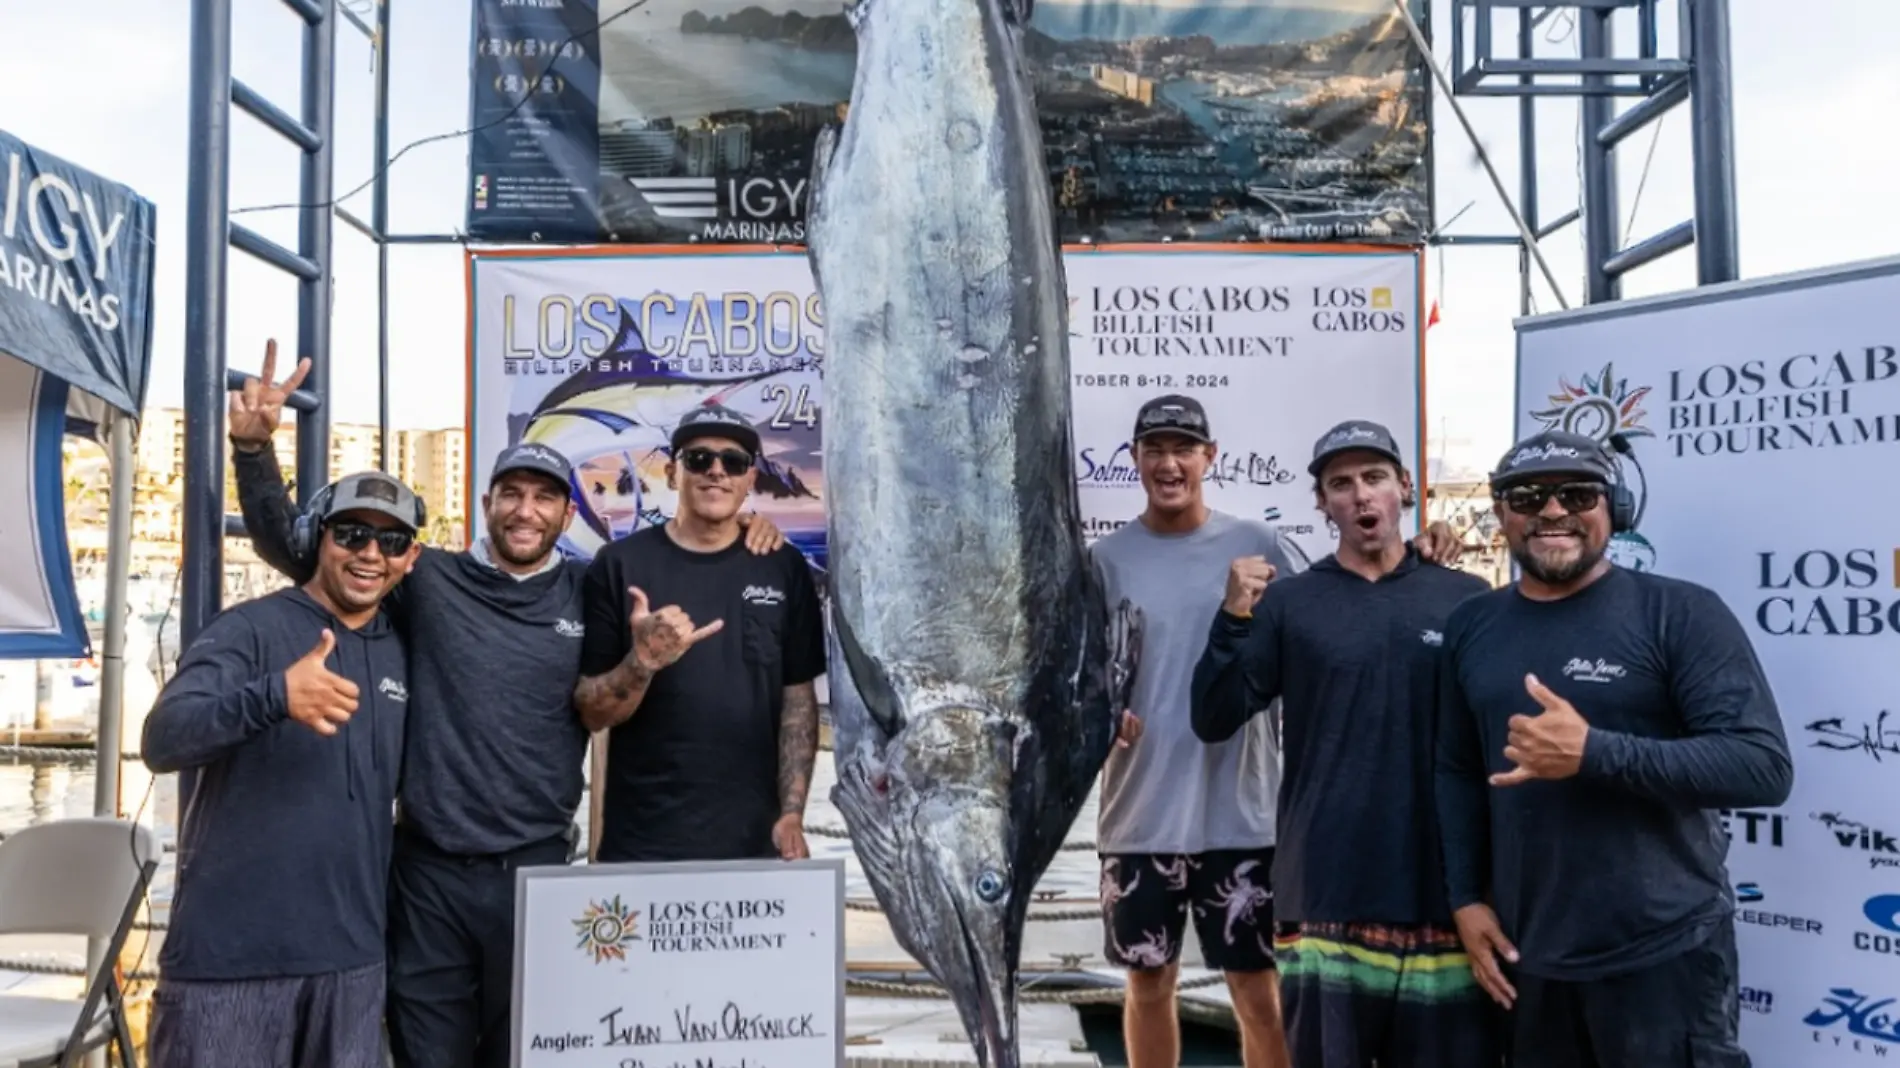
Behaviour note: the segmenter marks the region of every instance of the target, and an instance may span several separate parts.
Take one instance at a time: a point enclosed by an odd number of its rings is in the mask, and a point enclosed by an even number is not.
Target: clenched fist
[[[1249,617],[1276,573],[1276,568],[1265,560],[1265,556],[1255,555],[1235,559],[1230,566],[1223,605],[1224,610],[1232,616]]]
[[[649,673],[655,672],[679,660],[691,646],[722,629],[724,620],[717,620],[696,629],[691,619],[676,605],[668,605],[655,612],[650,611],[646,595],[637,587],[628,587],[631,600],[632,658],[639,667]]]
[[[316,647],[285,671],[285,693],[290,718],[325,736],[335,736],[339,725],[348,721],[356,710],[359,691],[354,683],[330,671],[325,662],[335,644],[334,634],[326,627]]]

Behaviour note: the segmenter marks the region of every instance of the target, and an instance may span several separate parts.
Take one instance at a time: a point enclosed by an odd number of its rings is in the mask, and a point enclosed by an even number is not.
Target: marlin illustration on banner
[[[519,420],[514,441],[541,443],[564,454],[575,467],[571,486],[581,527],[563,536],[560,548],[571,556],[590,556],[593,549],[641,527],[665,520],[671,495],[664,485],[664,466],[670,457],[669,437],[683,416],[694,407],[717,403],[745,414],[763,433],[782,405],[774,398],[787,387],[773,382],[806,372],[808,362],[733,375],[711,375],[685,370],[685,362],[656,355],[643,337],[635,314],[621,302],[614,337],[596,361],[596,368],[566,378]],[[794,466],[770,455],[760,456],[754,492],[773,500],[818,498]]]

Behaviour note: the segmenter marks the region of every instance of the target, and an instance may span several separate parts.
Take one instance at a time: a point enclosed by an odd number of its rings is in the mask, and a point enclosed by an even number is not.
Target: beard
[[[559,537],[559,530],[539,531],[536,546],[525,554],[511,545],[507,532],[498,526],[489,528],[489,549],[497,558],[516,566],[530,566],[545,558]]]
[[[1585,542],[1575,557],[1563,560],[1543,560],[1532,554],[1528,535],[1523,542],[1511,547],[1511,556],[1523,572],[1539,582],[1553,586],[1560,586],[1584,576],[1603,559],[1608,545],[1593,548]]]

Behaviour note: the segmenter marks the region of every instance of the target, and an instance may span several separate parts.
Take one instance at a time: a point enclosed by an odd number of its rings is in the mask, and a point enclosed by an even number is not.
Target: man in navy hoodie
[[[411,489],[379,471],[346,476],[310,516],[315,528],[314,569],[305,584],[234,605],[212,620],[186,651],[144,725],[142,758],[154,774],[196,769],[199,778],[181,822],[176,889],[154,1002],[150,1054],[152,1068],[252,1068],[263,1065],[321,1068],[381,1068],[387,878],[408,697],[405,648],[381,604],[415,562],[421,509]]]

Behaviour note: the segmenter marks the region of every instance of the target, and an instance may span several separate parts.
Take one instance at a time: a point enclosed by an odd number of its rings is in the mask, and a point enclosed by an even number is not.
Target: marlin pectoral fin
[[[887,738],[894,736],[904,727],[901,706],[889,677],[882,667],[863,650],[850,626],[833,601],[831,607],[833,631],[847,668],[849,679],[864,709]]]
[[[1033,0],[1002,0],[1002,9],[1019,28],[1026,28],[1029,23],[1033,7]]]

